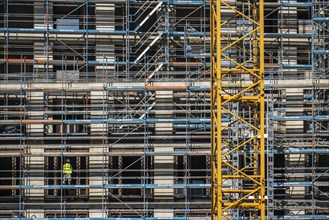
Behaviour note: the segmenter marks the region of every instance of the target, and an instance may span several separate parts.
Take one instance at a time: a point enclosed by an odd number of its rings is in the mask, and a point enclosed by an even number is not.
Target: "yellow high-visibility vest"
[[[71,165],[70,163],[65,163],[63,166],[63,173],[66,174],[72,174],[72,170]]]

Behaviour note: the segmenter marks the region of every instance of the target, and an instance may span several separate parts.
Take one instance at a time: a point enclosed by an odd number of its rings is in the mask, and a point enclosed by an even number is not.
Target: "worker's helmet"
[[[71,159],[66,159],[66,163],[67,161],[69,164],[70,160]]]

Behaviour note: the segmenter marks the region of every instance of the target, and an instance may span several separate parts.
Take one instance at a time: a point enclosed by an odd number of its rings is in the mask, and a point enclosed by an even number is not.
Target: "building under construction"
[[[24,219],[41,218],[74,219],[78,218],[94,220],[107,219],[212,219],[212,161],[211,142],[213,123],[211,115],[213,88],[211,81],[211,65],[213,57],[218,55],[211,49],[212,35],[211,0],[0,0],[0,219],[17,218]],[[251,98],[225,106],[233,113],[219,113],[223,131],[228,128],[222,135],[228,145],[235,143],[236,147],[224,154],[234,166],[231,172],[227,166],[222,172],[233,177],[220,185],[233,193],[225,199],[235,201],[240,192],[249,192],[251,184],[248,174],[250,159],[259,157],[245,145],[251,145],[259,136],[250,130],[257,117],[264,118],[265,156],[265,181],[266,191],[265,202],[267,219],[329,219],[329,0],[221,0],[216,3],[221,9],[220,17],[227,21],[221,23],[222,53],[221,70],[228,69],[225,94],[218,95],[239,97],[239,93],[253,88],[250,84],[258,76],[249,70],[250,61],[263,59],[265,98],[265,111],[247,103]],[[254,219],[256,214],[232,202],[233,211],[227,213],[227,219]],[[70,185],[64,181],[63,165],[68,158],[73,168]],[[264,5],[264,24],[249,18],[255,15],[255,5]],[[258,48],[255,40],[264,38],[264,51],[260,55],[252,52]],[[246,194],[245,201],[259,199]],[[234,178],[236,173],[242,173],[245,178]]]

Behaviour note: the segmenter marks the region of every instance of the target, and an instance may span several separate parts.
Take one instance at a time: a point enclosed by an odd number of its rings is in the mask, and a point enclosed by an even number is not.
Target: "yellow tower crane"
[[[212,219],[265,219],[265,171],[264,120],[265,114],[264,91],[264,0],[211,0],[210,12],[211,17],[211,110],[212,128],[211,132],[212,174]]]

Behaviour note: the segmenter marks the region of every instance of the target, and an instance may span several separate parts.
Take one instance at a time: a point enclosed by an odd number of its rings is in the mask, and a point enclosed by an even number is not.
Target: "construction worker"
[[[73,169],[69,159],[66,159],[66,163],[63,166],[63,174],[64,174],[63,178],[64,176],[63,181],[63,183],[64,185],[67,179],[68,185],[72,184],[71,183],[71,179],[72,171]]]
[[[192,50],[192,47],[189,45],[187,45],[186,49],[186,53],[187,55],[191,54]]]

